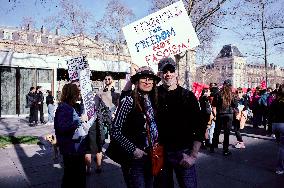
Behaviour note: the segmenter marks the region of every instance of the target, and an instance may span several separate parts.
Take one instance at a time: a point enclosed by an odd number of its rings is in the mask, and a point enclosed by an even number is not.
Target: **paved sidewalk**
[[[281,188],[284,184],[284,176],[274,174],[275,160],[277,152],[277,144],[270,138],[265,136],[263,129],[254,129],[249,126],[245,129],[243,138],[246,144],[247,149],[241,150],[233,148],[231,150],[234,155],[227,157],[222,156],[221,144],[215,154],[212,154],[205,150],[201,151],[197,164],[198,184],[198,188],[217,188],[221,187],[226,188]],[[43,141],[43,145],[20,145],[10,146],[4,149],[0,149],[0,187],[6,188],[19,187],[26,187],[55,188],[60,187],[62,172],[61,160],[55,163],[52,159],[52,149],[47,143]],[[103,161],[103,172],[100,174],[93,173],[87,178],[88,187],[101,188],[121,188],[125,187],[121,171],[118,165],[106,157]],[[41,140],[44,135],[48,133],[53,133],[53,126],[42,125],[37,127],[29,127],[25,118],[8,118],[0,120],[0,135],[33,135],[38,136]],[[230,143],[234,143],[236,139],[234,135],[230,135]]]

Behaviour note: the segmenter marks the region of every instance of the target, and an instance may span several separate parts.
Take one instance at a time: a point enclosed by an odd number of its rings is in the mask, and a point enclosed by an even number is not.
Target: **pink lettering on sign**
[[[182,43],[178,44],[172,44],[170,40],[171,39],[169,39],[165,41],[153,46],[153,50],[152,53],[146,56],[145,55],[145,59],[148,64],[151,63],[158,63],[158,61],[166,57],[170,57],[169,56],[178,54],[188,49],[189,45],[189,44]],[[189,39],[188,41],[189,42]]]

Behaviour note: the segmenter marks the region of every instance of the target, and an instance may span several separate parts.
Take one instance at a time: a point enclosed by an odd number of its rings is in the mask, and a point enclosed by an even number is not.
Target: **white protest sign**
[[[92,89],[92,80],[91,82],[90,77],[91,71],[88,69],[84,69],[80,71],[80,81],[81,95],[83,100],[84,108],[85,112],[88,117],[88,122],[92,123],[92,120],[96,118],[95,115],[95,106],[94,95]]]
[[[79,57],[75,58],[72,59],[68,60],[67,59],[67,63],[69,78],[71,80],[78,80],[79,78],[79,74],[80,70],[82,70],[89,67],[88,62],[87,64],[87,60],[86,62],[83,57]]]
[[[152,64],[157,65],[160,60],[165,57],[169,57],[195,47],[199,45],[199,41],[189,18],[185,9],[182,1],[179,1],[161,10],[147,16],[140,20],[134,22],[124,27],[123,28],[124,35],[132,58],[133,62],[134,63],[140,66],[146,65],[151,66]]]

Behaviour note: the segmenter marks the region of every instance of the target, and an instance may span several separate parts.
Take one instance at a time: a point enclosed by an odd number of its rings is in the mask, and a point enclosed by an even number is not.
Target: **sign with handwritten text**
[[[67,63],[69,78],[71,80],[78,80],[79,78],[79,74],[80,70],[82,70],[89,67],[88,62],[87,64],[87,60],[86,62],[83,57],[79,57],[75,58],[72,59],[68,60],[67,59]]]
[[[92,90],[92,82],[90,79],[91,72],[90,69],[84,69],[80,71],[80,82],[81,94],[83,101],[85,113],[88,117],[89,122],[92,118],[96,117],[95,116],[95,109],[94,107],[95,103],[94,98],[94,94]]]
[[[133,62],[139,66],[147,65],[151,66],[151,64],[158,64],[159,60],[165,57],[169,57],[195,47],[199,45],[199,41],[189,18],[185,9],[182,1],[179,1],[169,6],[130,24],[124,27],[123,30],[124,34]]]

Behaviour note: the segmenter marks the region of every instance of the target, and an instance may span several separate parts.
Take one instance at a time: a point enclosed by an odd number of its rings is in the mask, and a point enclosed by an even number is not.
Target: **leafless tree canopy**
[[[92,16],[91,13],[82,8],[83,7],[79,4],[79,0],[60,0],[59,3],[58,8],[59,10],[57,14],[46,19],[45,21],[47,25],[49,25],[50,29],[60,28],[61,29],[65,29],[67,34],[76,35],[82,35],[87,33],[88,29],[88,25]]]
[[[132,20],[134,19],[134,15],[133,11],[119,0],[110,0],[107,5],[103,17],[96,24],[95,29],[94,27],[95,34],[101,37],[105,38],[114,42],[123,43],[124,39],[122,31],[122,27],[124,26]]]
[[[237,12],[236,17],[238,20],[236,27],[233,29],[237,32],[242,36],[242,40],[247,41],[247,44],[250,45],[252,50],[248,51],[248,55],[255,57],[258,59],[260,58],[266,61],[268,56],[274,54],[274,55],[283,52],[284,46],[284,14],[283,10],[284,6],[284,2],[280,0],[242,0],[242,6],[240,6]]]

